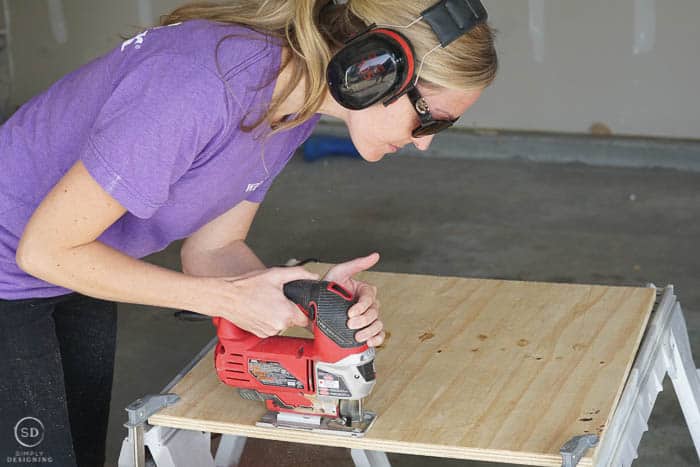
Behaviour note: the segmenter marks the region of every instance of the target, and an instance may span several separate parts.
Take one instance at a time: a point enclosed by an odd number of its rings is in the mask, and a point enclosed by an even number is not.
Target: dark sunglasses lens
[[[440,132],[452,126],[454,122],[449,120],[433,120],[426,123],[422,123],[420,126],[413,130],[412,136],[416,138],[432,135]]]

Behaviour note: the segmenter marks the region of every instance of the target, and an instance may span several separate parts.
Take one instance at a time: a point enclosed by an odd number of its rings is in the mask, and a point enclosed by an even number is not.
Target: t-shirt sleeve
[[[270,174],[263,183],[248,195],[245,200],[256,203],[262,203],[274,181],[294,155],[298,149],[311,134],[320,119],[320,113],[311,117],[310,120],[304,123],[299,127],[288,132],[288,136],[287,141],[277,147],[289,152],[282,158],[277,158],[278,162],[272,169]]]
[[[260,204],[265,198],[277,175],[279,175],[279,171],[276,171],[273,175],[269,176],[266,180],[246,197],[246,201]]]
[[[159,207],[167,202],[171,185],[183,176],[198,155],[223,132],[227,121],[225,89],[221,81],[213,73],[184,57],[167,55],[148,57],[122,76],[99,112],[81,153],[81,160],[93,178],[112,196],[130,212],[141,219],[151,217]]]

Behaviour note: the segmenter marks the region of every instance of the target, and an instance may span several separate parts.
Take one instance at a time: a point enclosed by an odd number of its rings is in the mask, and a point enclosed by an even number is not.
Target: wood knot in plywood
[[[419,336],[419,340],[422,342],[424,342],[434,337],[434,333],[432,333],[429,329]]]

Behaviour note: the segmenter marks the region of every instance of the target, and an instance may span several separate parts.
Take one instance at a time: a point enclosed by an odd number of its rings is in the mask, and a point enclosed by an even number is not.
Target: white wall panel
[[[589,132],[592,126],[616,134],[700,138],[700,27],[700,0],[657,1],[653,0],[499,0],[484,0],[493,23],[499,32],[497,40],[501,67],[496,82],[458,124],[465,127],[584,133]],[[47,0],[10,0],[14,29],[13,50],[17,75],[12,98],[15,105],[26,100],[62,75],[119,43],[122,35],[132,35],[149,17],[153,19],[182,3],[174,0],[62,0],[66,41],[62,44],[53,37]]]

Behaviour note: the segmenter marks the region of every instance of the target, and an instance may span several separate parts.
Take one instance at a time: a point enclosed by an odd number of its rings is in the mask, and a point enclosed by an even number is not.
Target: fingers
[[[285,309],[283,313],[278,314],[275,318],[268,322],[268,329],[267,329],[269,336],[277,335],[289,328],[296,326],[304,327],[309,325],[309,321],[305,313],[295,304],[287,300],[288,305]]]
[[[367,341],[372,338],[376,337],[380,337],[379,334],[383,332],[383,323],[379,320],[375,320],[371,325],[366,328],[361,330],[356,333],[355,338],[358,342],[363,342]],[[383,340],[383,336],[380,341]]]
[[[379,253],[375,252],[367,256],[362,257],[336,265],[328,272],[325,278],[330,281],[342,282],[350,278],[354,275],[360,272],[368,269],[374,266],[378,262],[380,257]]]
[[[318,274],[310,272],[300,266],[294,267],[287,267],[271,268],[272,273],[279,282],[282,285],[295,280],[319,280],[320,276]]]
[[[321,278],[318,274],[310,272],[300,266],[294,267],[275,267],[267,269],[255,270],[247,272],[241,275],[223,278],[225,280],[229,282],[236,282],[242,280],[265,275],[272,279],[273,281],[277,281],[282,284],[296,280],[318,280]]]
[[[348,310],[348,316],[350,319],[363,313],[373,304],[378,307],[380,302],[376,299],[377,293],[377,288],[371,284],[363,283],[359,283],[356,293],[358,296],[358,301]]]
[[[301,327],[305,327],[309,325],[309,320],[305,313],[300,310],[298,306],[294,306],[295,311],[292,316],[288,327],[297,326]]]
[[[249,331],[257,337],[264,339],[270,336],[269,332],[267,332],[261,329],[254,329],[250,331]]]
[[[295,305],[290,305],[290,306],[286,313],[278,316],[274,319],[261,322],[248,331],[261,338],[265,338],[279,335],[284,331],[292,327],[297,326],[304,327],[308,325],[309,321],[305,314]]]
[[[348,319],[347,326],[351,329],[361,329],[355,334],[355,339],[359,342],[367,342],[368,345],[375,346],[379,345],[384,341],[383,324],[379,319],[379,310],[380,304],[376,297],[377,295],[377,287],[366,283],[359,283],[357,288],[358,300],[348,311]]]
[[[318,274],[310,272],[300,266],[295,267],[273,268],[281,285],[297,280],[319,280],[320,276]],[[292,305],[290,301],[290,313],[288,321],[283,329],[279,329],[280,332],[287,328],[295,326],[306,327],[310,323],[305,313],[296,305]]]
[[[379,315],[379,310],[380,304],[376,297],[377,291],[376,287],[362,282],[358,288],[358,293],[359,297],[357,303],[352,306],[348,311],[348,322],[347,324],[350,329],[361,329],[368,326],[378,319]]]
[[[386,336],[386,333],[383,329],[378,335],[374,336],[366,341],[366,344],[370,347],[377,347],[381,345],[384,341]]]
[[[361,329],[369,325],[378,319],[379,315],[379,304],[377,303],[371,306],[362,313],[356,316],[350,317],[347,323],[348,328],[353,329]]]
[[[219,278],[212,279],[221,287],[221,296],[217,295],[217,299],[213,306],[208,307],[221,310],[221,316],[234,324],[238,327],[261,338],[265,338],[277,335],[288,328],[296,326],[308,326],[309,322],[307,315],[283,295],[283,285],[294,280],[319,280],[319,275],[308,271],[301,267],[283,267],[250,272],[237,277]]]

